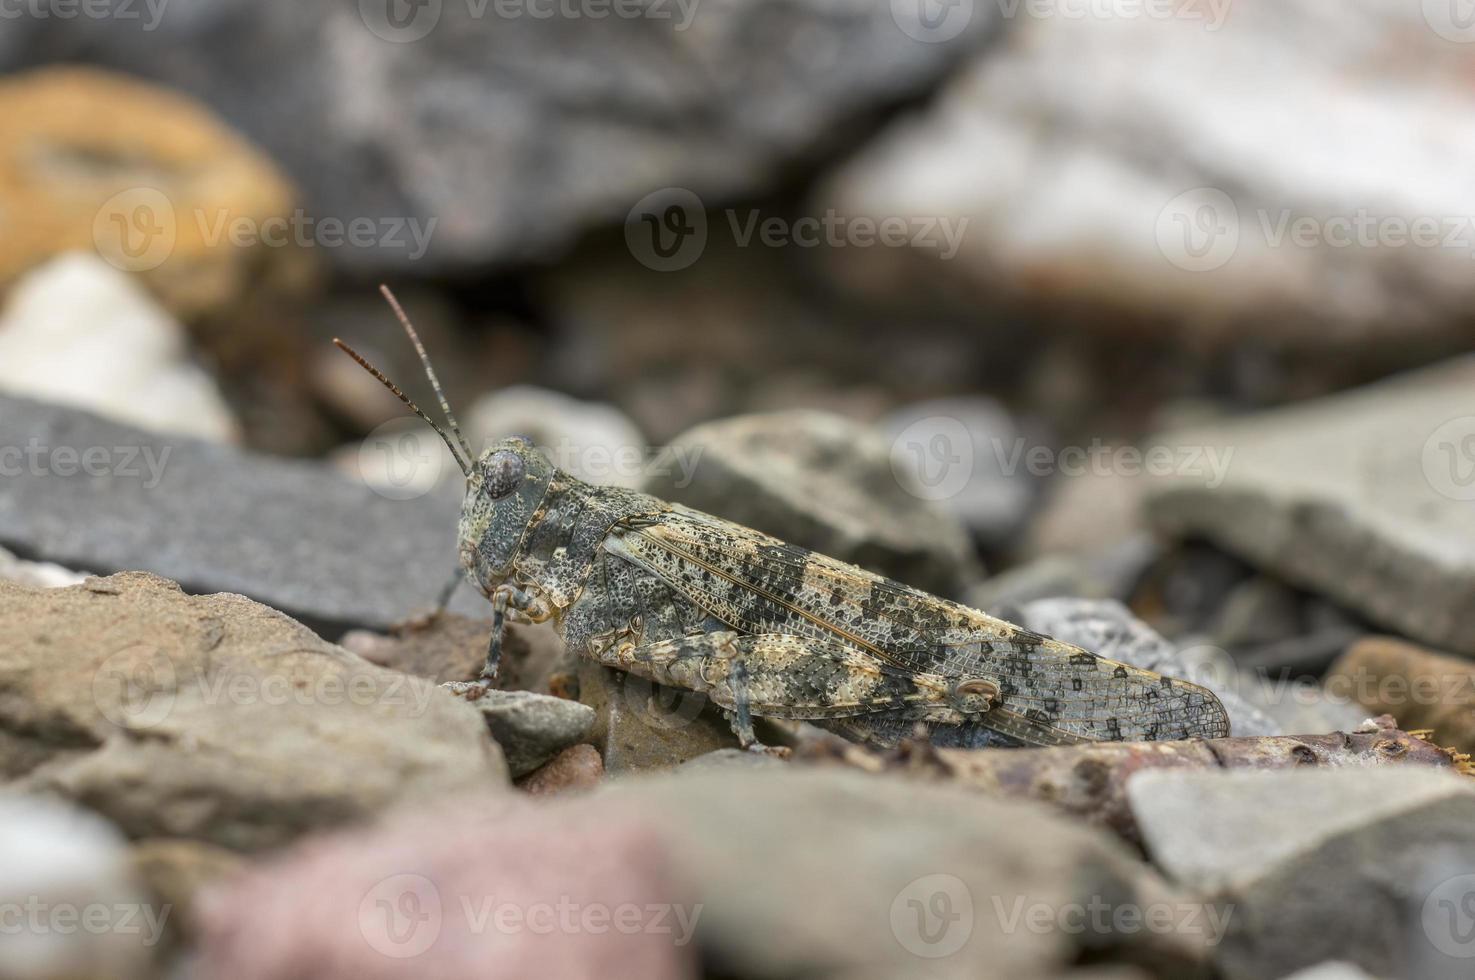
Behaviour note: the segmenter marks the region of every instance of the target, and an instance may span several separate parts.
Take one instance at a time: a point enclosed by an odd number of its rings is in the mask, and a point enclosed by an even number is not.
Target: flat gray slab
[[[1215,950],[1216,971],[1229,980],[1281,977],[1328,960],[1345,960],[1376,976],[1470,977],[1469,958],[1475,951],[1475,917],[1469,912],[1475,881],[1475,782],[1453,772],[1392,767],[1198,772],[1161,770],[1137,773],[1127,784],[1129,803],[1150,858],[1173,882],[1214,898],[1225,912],[1223,941]]]
[[[1439,647],[1475,655],[1475,357],[1463,357],[1343,394],[1202,430],[1175,433],[1163,441],[1180,449],[1174,458],[1183,464],[1189,453],[1231,454],[1221,483],[1206,463],[1157,482],[1146,505],[1151,523],[1172,535],[1202,537],[1291,581],[1320,592],[1374,622]]]
[[[22,555],[100,574],[123,570],[148,570],[169,578],[195,593],[235,592],[278,608],[326,633],[355,625],[379,628],[431,607],[456,566],[455,534],[459,500],[434,494],[400,502],[378,495],[365,484],[318,463],[280,459],[187,438],[148,433],[74,410],[0,395],[0,544]],[[468,586],[462,586],[452,607],[473,615],[485,613],[487,604]],[[93,476],[81,470],[80,457],[91,449]]]

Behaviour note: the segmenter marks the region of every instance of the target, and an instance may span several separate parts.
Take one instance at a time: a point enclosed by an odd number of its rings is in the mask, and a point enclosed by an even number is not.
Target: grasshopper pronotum
[[[850,733],[885,730],[882,720],[981,726],[1008,743],[1042,745],[1098,740],[1155,740],[1228,735],[1228,717],[1214,693],[1193,684],[1124,665],[734,523],[632,490],[590,485],[554,467],[544,454],[522,438],[504,439],[476,458],[456,422],[422,344],[393,295],[382,289],[419,354],[456,441],[366,360],[340,341],[334,342],[394,393],[442,438],[467,477],[459,530],[459,558],[465,574],[493,604],[493,624],[483,682],[495,680],[505,620],[553,623],[566,645],[601,663],[669,686],[702,693],[725,710],[742,745],[759,749],[752,718],[808,719]]]

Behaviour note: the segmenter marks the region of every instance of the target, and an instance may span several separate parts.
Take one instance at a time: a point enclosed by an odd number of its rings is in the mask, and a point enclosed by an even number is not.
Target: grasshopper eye
[[[514,452],[503,450],[493,454],[486,465],[484,477],[485,481],[485,491],[493,498],[504,498],[519,486],[524,476],[524,465],[520,456]]]

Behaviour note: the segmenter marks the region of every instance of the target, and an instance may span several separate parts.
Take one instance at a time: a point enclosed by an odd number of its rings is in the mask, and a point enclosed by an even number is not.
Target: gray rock
[[[658,459],[644,487],[649,493],[696,508],[943,596],[955,595],[980,573],[964,526],[909,486],[909,470],[893,466],[890,442],[875,430],[829,413],[793,411],[737,417],[699,426],[678,437]]]
[[[742,247],[714,228],[698,261],[679,272],[660,272],[631,262],[626,242],[597,235],[557,266],[531,280],[530,292],[549,320],[560,388],[610,393],[648,436],[659,445],[706,421],[750,413],[805,408],[867,421],[881,418],[902,399],[925,399],[938,392],[976,390],[983,364],[1001,387],[1011,379],[1019,357],[998,358],[999,349],[1012,350],[1015,337],[995,321],[986,332],[976,329],[976,310],[965,320],[908,317],[906,344],[896,343],[897,316],[813,290],[813,248]],[[735,211],[739,221],[748,221],[748,209]]]
[[[1135,584],[1158,555],[1158,545],[1147,535],[1138,535],[1121,541],[1104,552],[1089,556],[1067,555],[1047,555],[1010,568],[970,588],[963,596],[964,603],[988,613],[1041,599],[1066,597],[1127,600]]]
[[[1433,947],[1453,948],[1460,937],[1449,919],[1428,914],[1441,897],[1468,901],[1475,878],[1460,878],[1475,851],[1475,788],[1466,777],[1407,768],[1213,772],[1146,771],[1131,778],[1127,795],[1152,860],[1177,882],[1228,903],[1233,909],[1225,939],[1215,953],[1217,965],[1229,980],[1277,976],[1330,959],[1349,960],[1377,976],[1431,975],[1413,971]],[[1431,867],[1451,852],[1465,854],[1465,863],[1444,860],[1444,874],[1429,878]]]
[[[1281,980],[1376,980],[1373,977],[1355,965],[1339,961],[1329,961],[1297,972],[1287,976]]]
[[[1308,735],[1355,731],[1376,711],[1371,711],[1344,697],[1333,697],[1317,682],[1305,677],[1298,678],[1263,672],[1240,670],[1238,693],[1268,717],[1281,732],[1291,735]]]
[[[725,770],[780,767],[785,765],[784,761],[769,754],[739,749],[728,748],[706,753],[687,762],[681,768],[681,772],[700,772],[710,770]]]
[[[630,419],[611,405],[580,400],[558,392],[527,385],[515,385],[492,392],[475,402],[463,420],[474,446],[486,447],[511,435],[522,435],[544,450],[556,466],[585,481],[596,485],[639,486],[650,458],[649,443]]]
[[[144,573],[124,573],[61,589],[36,589],[0,582],[0,621],[7,623],[7,655],[0,667],[0,733],[0,771],[23,790],[70,798],[106,815],[130,837],[190,837],[241,851],[273,847],[302,832],[371,815],[396,802],[506,784],[506,768],[478,713],[426,681],[371,665],[275,611],[235,595],[188,597],[175,584]]]
[[[1081,647],[1099,656],[1205,686],[1219,697],[1229,715],[1233,736],[1270,735],[1283,734],[1277,725],[1235,690],[1239,678],[1226,654],[1217,648],[1179,649],[1135,616],[1121,603],[1114,600],[1083,600],[1066,598],[1038,600],[1019,608],[1013,620],[1033,630]],[[1208,658],[1191,658],[1188,653],[1218,653]]]
[[[1012,296],[1022,305],[1089,309],[1093,331],[1127,323],[1190,347],[1252,339],[1282,347],[1405,350],[1433,338],[1452,348],[1464,339],[1463,315],[1475,286],[1465,273],[1466,248],[1412,246],[1407,224],[1425,216],[1468,213],[1464,190],[1443,181],[1444,154],[1418,137],[1430,127],[1446,128],[1444,106],[1462,90],[1469,35],[1444,6],[1296,0],[1240,10],[1219,3],[1165,17],[1079,16],[1063,1],[1038,5],[1042,15],[1011,17],[1005,43],[981,53],[922,113],[900,120],[818,188],[810,210],[877,216],[941,214],[970,219],[960,247],[833,250],[837,277],[863,294],[915,305],[919,296]],[[1390,157],[1361,160],[1329,179],[1326,163],[1370,127],[1389,135]],[[1475,125],[1465,118],[1447,130],[1460,146],[1475,142]],[[1396,65],[1372,38],[1404,38]],[[990,159],[988,180],[978,178],[979,152]]]
[[[859,0],[749,3],[729,1],[601,6],[599,16],[545,16],[533,5],[435,3],[416,6],[403,29],[391,26],[385,2],[305,5],[289,0],[197,0],[173,5],[151,30],[107,12],[85,19],[47,19],[1,68],[59,60],[103,65],[192,92],[273,154],[301,187],[309,214],[347,222],[359,217],[413,219],[431,233],[423,256],[405,228],[372,246],[324,248],[334,261],[364,269],[466,270],[554,254],[589,226],[619,224],[643,195],[677,184],[717,202],[761,192],[787,176],[787,168],[833,148],[864,119],[928,89],[996,20],[979,7],[956,39],[921,44],[902,29],[908,10]]]
[[[1140,477],[1115,471],[1101,472],[1087,467],[1083,472],[1057,473],[1041,488],[1041,503],[1029,520],[1028,527],[1019,547],[1025,556],[1080,555],[1089,556],[1109,552],[1140,538],[1145,532],[1141,509],[1148,482]]]
[[[930,400],[905,406],[884,417],[879,426],[892,441],[894,460],[911,473],[913,488],[952,513],[987,547],[1001,547],[1020,532],[1036,492],[1036,480],[1021,464],[1017,455],[1028,447],[1009,413],[994,399],[975,397]]]
[[[580,699],[595,710],[596,720],[590,739],[600,751],[606,773],[618,776],[649,770],[670,769],[713,751],[737,746],[737,740],[723,714],[702,695],[689,691],[670,688],[580,658],[577,664]]]
[[[1192,929],[1115,929],[1107,922],[1118,908],[1174,907],[1182,910],[1197,904],[1190,895],[1168,889],[1113,837],[1062,818],[1040,804],[998,800],[960,790],[887,777],[788,767],[724,768],[625,783],[626,799],[650,815],[674,850],[676,866],[699,890],[704,909],[698,935],[708,959],[730,975],[771,977],[813,975],[839,978],[1075,977],[1063,964],[1129,961],[1152,964],[1165,975],[1191,975],[1207,951],[1201,914]],[[1105,918],[1078,915],[1093,902],[1109,907]]]
[[[480,710],[485,717],[492,735],[501,747],[512,777],[518,778],[529,773],[551,759],[563,749],[583,741],[593,728],[596,718],[594,709],[578,702],[524,691],[495,690],[474,682],[448,682],[443,687]]]
[[[1340,625],[1325,628],[1252,647],[1233,650],[1234,659],[1243,669],[1268,677],[1283,675],[1315,677],[1322,675],[1337,657],[1358,639],[1366,634],[1367,630],[1349,625]]]
[[[178,581],[190,592],[238,592],[286,612],[331,636],[355,625],[382,628],[433,607],[439,590],[457,568],[455,537],[459,500],[437,495],[392,500],[319,464],[273,458],[182,437],[157,435],[108,422],[80,411],[0,396],[0,446],[20,450],[19,474],[0,479],[0,544],[27,556],[94,571],[148,570]],[[488,605],[469,588],[458,591],[453,609],[484,616]],[[75,456],[100,451],[106,462],[97,476],[81,469]]]
[[[1265,576],[1256,576],[1235,586],[1225,599],[1210,628],[1213,641],[1234,652],[1242,647],[1269,644],[1301,633],[1301,603],[1295,592],[1284,584]]]
[[[6,549],[0,548],[0,579],[36,586],[55,587],[79,584],[89,575],[77,572],[52,563],[23,561]]]
[[[1475,655],[1475,487],[1467,483],[1472,460],[1466,449],[1475,427],[1468,396],[1475,379],[1475,358],[1464,357],[1344,394],[1262,414],[1234,423],[1165,437],[1164,443],[1233,453],[1226,479],[1218,485],[1186,476],[1156,486],[1148,504],[1151,521],[1169,535],[1202,537],[1291,582],[1326,595],[1366,619],[1439,647]]]

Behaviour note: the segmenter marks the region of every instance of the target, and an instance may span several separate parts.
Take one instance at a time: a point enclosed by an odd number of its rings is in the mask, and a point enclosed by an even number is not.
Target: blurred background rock
[[[227,854],[327,829],[428,786],[437,819],[405,839],[443,873],[496,878],[495,860],[606,860],[643,889],[663,884],[624,851],[651,835],[649,819],[574,838],[513,821],[501,851],[482,841],[481,808],[443,835],[445,786],[582,789],[707,755],[708,787],[652,781],[650,799],[715,855],[682,867],[735,904],[713,906],[703,943],[714,976],[903,976],[877,912],[860,905],[944,868],[988,892],[1018,878],[1034,895],[1149,894],[1243,864],[1206,815],[1261,841],[1304,842],[1233,894],[1253,912],[1213,961],[1220,976],[1281,976],[1323,957],[1304,935],[1379,975],[1468,976],[1402,954],[1429,870],[1456,867],[1407,841],[1469,849],[1469,791],[1371,780],[1349,766],[1335,790],[1188,783],[1142,791],[1143,843],[1165,876],[1051,816],[878,780],[770,782],[776,761],[725,752],[729,727],[702,701],[573,662],[549,631],[515,630],[507,645],[516,685],[528,690],[484,707],[503,752],[451,704],[388,728],[374,711],[347,715],[335,736],[310,712],[195,711],[170,736],[121,742],[87,704],[89,661],[124,631],[177,644],[180,664],[278,656],[279,612],[188,593],[236,592],[299,620],[379,665],[339,652],[342,670],[470,677],[483,654],[489,611],[466,588],[432,621],[425,613],[454,569],[460,470],[424,425],[329,343],[340,335],[437,414],[414,351],[375,290],[387,282],[418,325],[468,437],[479,448],[514,433],[590,481],[649,490],[709,510],[1124,660],[1211,687],[1230,708],[1237,735],[1347,732],[1380,713],[1465,751],[1475,745],[1466,699],[1420,706],[1350,682],[1446,679],[1469,686],[1475,653],[1475,26],[1461,0],[29,0],[0,6],[0,589],[28,641],[0,672],[0,770],[104,814],[129,837],[82,826],[64,848],[44,828],[67,815],[23,811],[1,828],[19,856],[75,857],[99,896],[142,890],[184,906],[238,859]],[[401,871],[397,851],[331,843],[168,927],[225,976],[398,975],[353,929],[326,928],[276,893],[358,896],[359,860]],[[1014,935],[936,976],[1193,976],[1208,950],[1146,936],[1106,948]],[[166,975],[106,945],[44,945],[0,961],[17,976]],[[513,973],[687,975],[687,956],[642,960],[646,943],[602,960],[579,943]],[[1351,874],[1377,883],[1380,930],[1344,909]],[[71,895],[70,857],[22,890]],[[477,944],[445,975],[487,975]]]
[[[953,596],[1010,603],[1060,594],[1125,600],[1172,636],[1211,633],[1230,592],[1258,572],[1285,583],[1279,623],[1308,623],[1300,602],[1320,595],[1345,612],[1310,652],[1279,649],[1264,629],[1238,634],[1324,669],[1365,604],[1388,608],[1405,600],[1308,578],[1221,525],[1248,520],[1210,486],[1195,521],[1168,520],[1141,454],[1170,432],[1322,396],[1455,355],[1469,346],[1475,197],[1456,166],[1475,142],[1466,78],[1475,63],[1475,36],[1438,5],[1365,0],[957,3],[949,6],[852,0],[631,0],[620,5],[379,1],[308,5],[283,0],[101,0],[65,17],[46,3],[6,12],[0,31],[0,390],[269,454],[316,458],[390,496],[454,495],[454,469],[390,396],[328,345],[341,334],[422,400],[430,399],[412,352],[372,288],[382,279],[400,291],[478,445],[516,431],[536,437],[577,474],[721,510]],[[363,452],[390,425],[398,452],[433,465],[402,486],[393,459]],[[1198,555],[1221,549],[1249,565],[1218,578]],[[1373,619],[1395,627],[1428,611],[1389,608]],[[1437,427],[1455,395],[1415,419]],[[1285,457],[1330,466],[1292,446]]]

